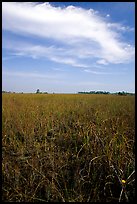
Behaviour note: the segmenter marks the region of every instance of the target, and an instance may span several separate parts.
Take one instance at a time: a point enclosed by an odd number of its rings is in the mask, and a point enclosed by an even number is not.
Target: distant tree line
[[[84,91],[86,92],[78,92],[78,94],[108,94],[119,95],[123,96],[130,95],[135,95],[135,93],[131,93],[122,91],[123,92],[117,92],[113,93],[106,91],[88,91],[90,92]],[[35,93],[38,94],[48,94],[48,92],[41,92],[40,89],[37,89]],[[6,91],[2,91],[2,93],[18,93],[16,92]],[[23,94],[23,92],[19,92],[22,94]]]
[[[110,92],[102,91],[91,91],[87,92],[78,92],[78,94],[110,94]]]
[[[135,95],[135,93],[131,93],[122,91],[123,92],[119,92],[115,93],[118,95],[122,95],[126,96],[127,95]]]
[[[16,92],[6,91],[2,91],[2,93],[14,93]]]
[[[48,92],[41,92],[38,88],[36,91],[36,94],[48,94]],[[23,94],[23,92],[18,92],[6,91],[2,91],[2,93],[18,93]]]
[[[88,92],[78,92],[78,94],[108,94],[121,95],[123,96],[124,94],[124,96],[129,95],[136,95],[134,93],[130,93],[122,91],[123,92],[118,92],[112,93],[105,91],[90,91]]]

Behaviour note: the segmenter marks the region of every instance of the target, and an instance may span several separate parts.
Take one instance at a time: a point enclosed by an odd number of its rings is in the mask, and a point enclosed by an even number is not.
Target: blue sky
[[[47,2],[43,3],[29,2],[2,2],[2,90],[20,92],[35,92],[39,88],[41,92],[56,93],[76,93],[80,91],[85,91],[98,90],[114,92],[120,91],[135,92],[135,2]]]

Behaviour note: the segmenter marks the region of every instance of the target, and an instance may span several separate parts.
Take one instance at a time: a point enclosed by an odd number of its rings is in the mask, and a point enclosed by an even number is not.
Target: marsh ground
[[[3,94],[2,97],[2,201],[37,202],[41,201],[70,202],[92,202],[103,201],[107,202],[116,201],[133,201],[135,198],[135,182],[134,178],[135,162],[135,96],[129,96],[103,95],[69,94]]]

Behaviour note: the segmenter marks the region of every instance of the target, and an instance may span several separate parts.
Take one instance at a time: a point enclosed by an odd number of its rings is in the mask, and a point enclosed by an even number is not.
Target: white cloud
[[[116,64],[119,63],[125,63],[129,62],[134,59],[134,54],[135,50],[133,44],[129,47],[127,42],[123,42],[120,38],[119,32],[118,31],[122,29],[126,31],[133,28],[125,27],[119,24],[110,23],[100,16],[98,12],[92,9],[88,10],[71,6],[63,8],[59,7],[55,7],[47,3],[43,3],[39,4],[32,2],[28,3],[24,2],[2,2],[2,23],[3,29],[22,35],[34,35],[44,39],[53,39],[63,44],[63,50],[60,48],[52,46],[47,47],[36,45],[26,48],[20,48],[16,51],[23,55],[28,54],[34,58],[47,56],[51,60],[61,63],[67,64],[78,67],[88,67],[87,63],[83,63],[82,59],[92,59],[96,58],[99,64],[112,63]]]
[[[102,60],[98,60],[97,63],[99,64],[108,65],[108,62],[104,59],[100,59]]]
[[[114,29],[115,31],[118,30],[116,31],[130,32],[135,31],[135,29],[133,27],[125,26],[119,23],[107,23],[107,27],[111,29]]]

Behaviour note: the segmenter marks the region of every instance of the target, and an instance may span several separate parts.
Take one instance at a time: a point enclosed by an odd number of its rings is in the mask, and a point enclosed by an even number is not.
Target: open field
[[[135,165],[135,96],[99,95],[61,94],[3,94],[2,97],[2,187],[2,201],[37,202],[43,201],[52,202],[90,202],[133,201],[135,198],[135,179],[134,175]]]

